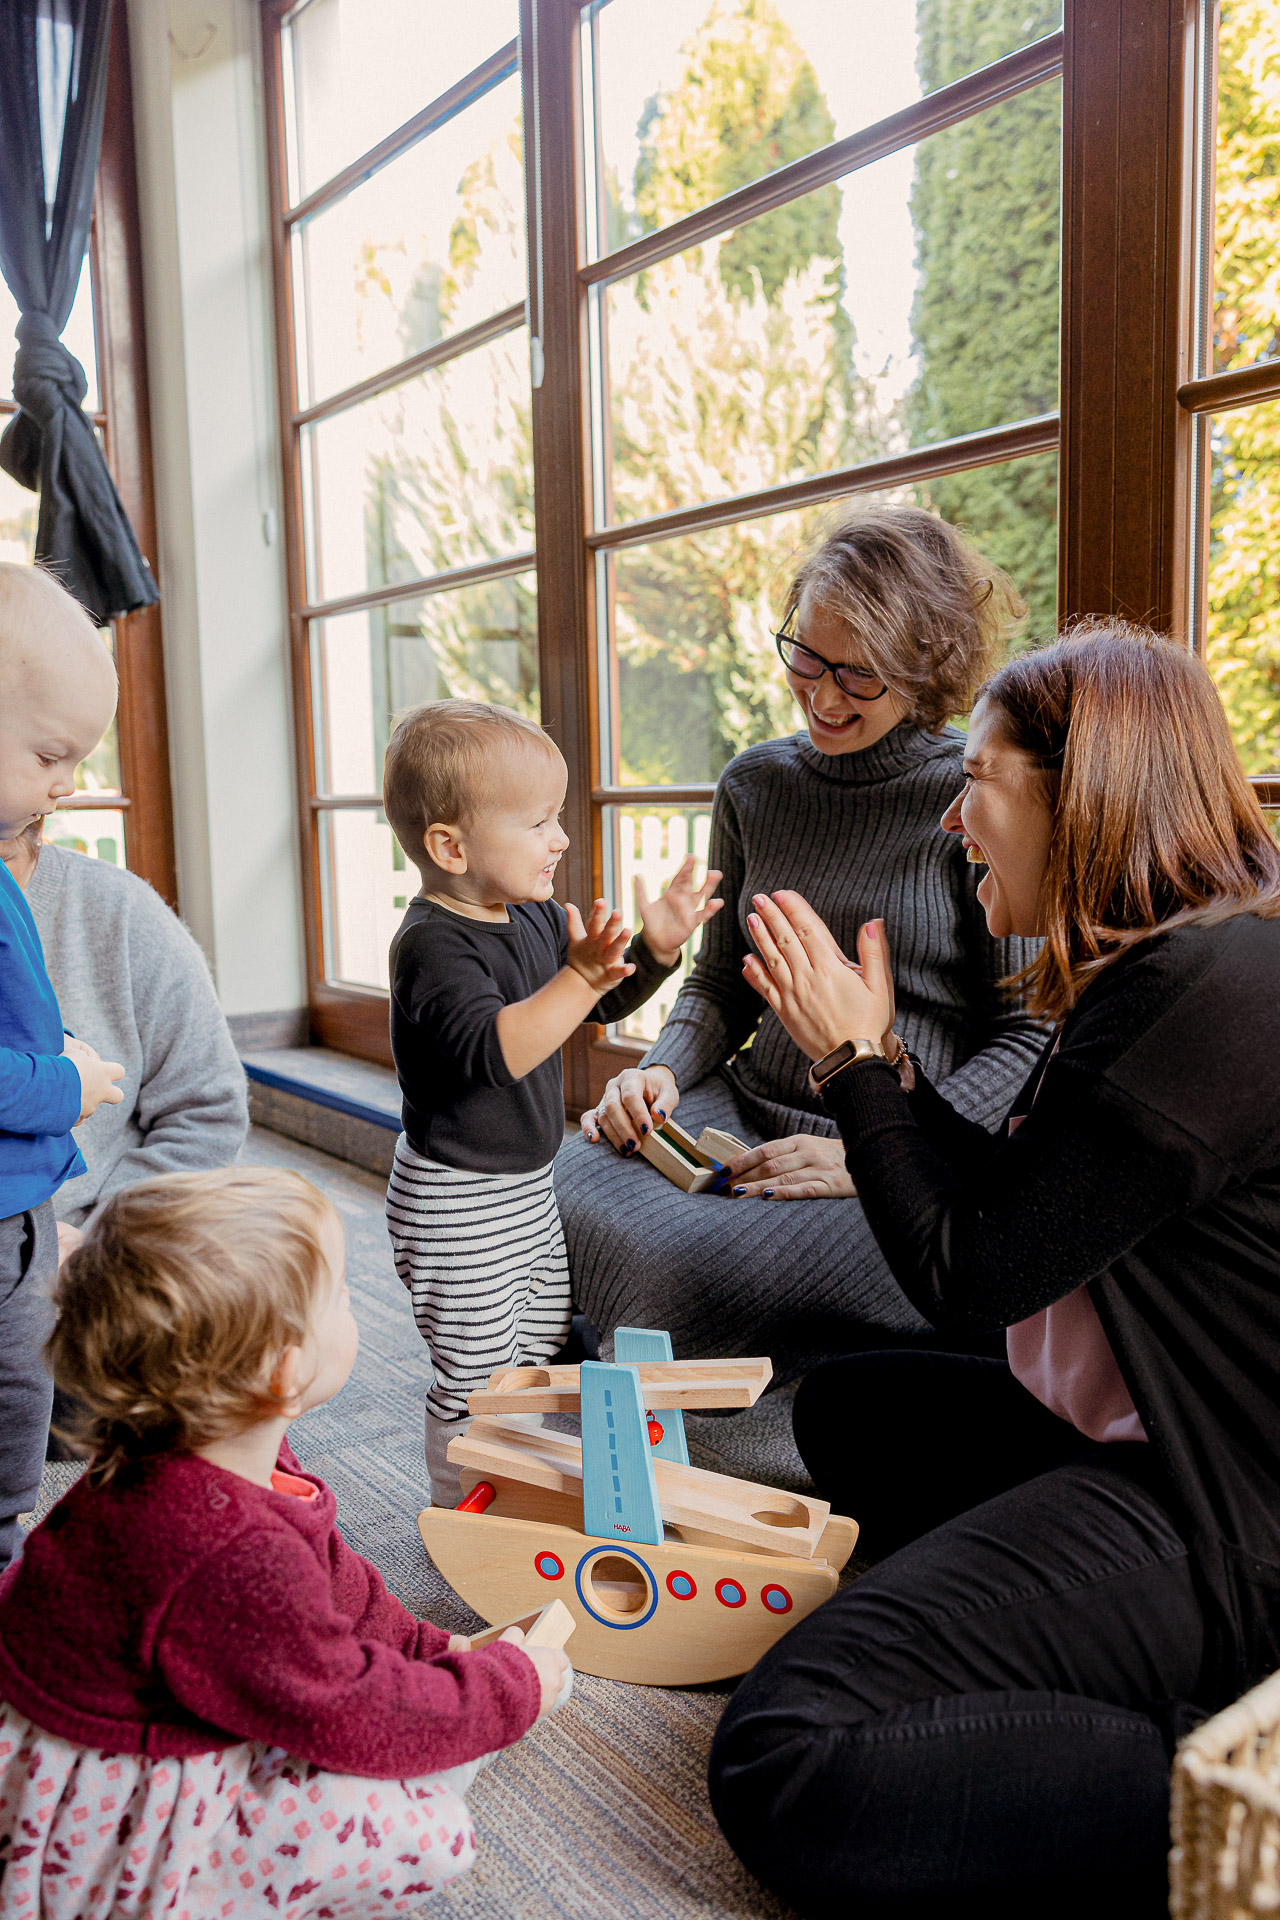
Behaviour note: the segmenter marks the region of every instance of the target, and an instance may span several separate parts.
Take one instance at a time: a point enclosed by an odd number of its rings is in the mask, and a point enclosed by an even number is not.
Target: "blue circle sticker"
[[[761,1599],[766,1608],[773,1613],[782,1614],[789,1612],[793,1606],[792,1598],[786,1589],[775,1583],[762,1588]]]
[[[549,1580],[557,1580],[563,1577],[565,1569],[558,1556],[550,1552],[541,1552],[535,1558],[535,1568],[542,1577]]]
[[[686,1600],[695,1597],[697,1592],[696,1583],[691,1576],[681,1570],[674,1570],[668,1574],[666,1583],[669,1592],[675,1599]]]
[[[723,1579],[718,1582],[715,1589],[717,1597],[724,1606],[737,1609],[745,1604],[746,1594],[740,1583],[731,1579]]]

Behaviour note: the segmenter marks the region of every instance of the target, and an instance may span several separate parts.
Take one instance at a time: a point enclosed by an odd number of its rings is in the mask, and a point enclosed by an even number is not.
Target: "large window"
[[[1191,566],[1192,621],[1226,706],[1246,770],[1266,782],[1267,796],[1280,803],[1280,372],[1280,30],[1272,0],[1222,0],[1216,34],[1206,20],[1201,64],[1195,261],[1192,294],[1192,379],[1180,390],[1180,403],[1193,414]]]
[[[1279,644],[1239,571],[1268,538],[1270,414],[1240,365],[1274,353],[1275,68],[1257,54],[1267,0],[1225,0],[1221,34],[1209,0],[1187,15],[1196,86],[1178,11],[1113,0],[782,0],[519,0],[452,11],[435,0],[270,0],[265,10],[316,1033],[340,1045],[385,1053],[386,943],[412,887],[376,802],[381,751],[397,707],[448,692],[498,698],[542,716],[570,762],[568,896],[629,898],[636,874],[653,890],[689,851],[704,857],[714,780],[736,751],[795,726],[771,640],[797,557],[853,498],[920,502],[966,528],[1027,598],[1023,644],[1074,613],[1124,611],[1206,644],[1252,770],[1280,772],[1273,718]],[[570,1049],[569,1096],[579,1103],[664,1017],[676,983],[619,1030]],[[1200,291],[1183,254],[1183,129],[1199,127]],[[1193,296],[1202,306],[1200,359],[1187,358]]]

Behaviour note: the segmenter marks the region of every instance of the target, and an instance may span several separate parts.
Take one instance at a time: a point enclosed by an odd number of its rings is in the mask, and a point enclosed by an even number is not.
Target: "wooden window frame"
[[[581,0],[520,0],[520,39],[492,59],[520,59],[527,142],[529,300],[487,323],[496,329],[527,323],[544,363],[532,410],[541,713],[570,766],[566,821],[572,845],[559,874],[564,897],[591,898],[603,883],[600,808],[613,803],[709,803],[713,785],[623,787],[602,783],[594,570],[598,553],[1057,448],[1059,456],[1059,618],[1119,613],[1198,643],[1203,623],[1191,601],[1187,532],[1194,490],[1192,421],[1198,413],[1280,393],[1280,364],[1197,380],[1191,314],[1197,73],[1212,0],[1065,0],[1062,30],[598,260],[587,260],[581,132]],[[589,293],[1061,74],[1063,87],[1061,410],[805,480],[637,521],[595,528],[592,511],[588,326]],[[395,383],[453,346],[449,341],[305,413],[296,404],[287,248],[290,227],[419,137],[449,98],[437,101],[308,199],[288,209],[279,28],[294,0],[262,0],[272,225],[304,855],[313,1036],[358,1055],[388,1059],[385,996],[336,987],[323,979],[317,814],[327,808],[376,805],[376,796],[330,796],[315,789],[305,622],[316,615],[422,593],[421,580],[317,609],[306,604],[298,433],[310,418]],[[644,1049],[595,1029],[565,1047],[566,1103],[572,1112],[590,1103],[608,1075]],[[1265,801],[1280,802],[1280,783],[1257,782]]]
[[[108,465],[140,546],[158,578],[156,508],[152,453],[131,74],[126,10],[118,4],[113,12],[101,151],[88,250],[93,289],[100,409],[90,416],[102,434]],[[159,604],[114,621],[114,648],[119,680],[118,730],[120,794],[78,795],[62,802],[58,811],[99,810],[125,814],[126,864],[177,910],[178,900],[163,650],[162,610]],[[0,427],[17,408],[11,400],[0,400]]]

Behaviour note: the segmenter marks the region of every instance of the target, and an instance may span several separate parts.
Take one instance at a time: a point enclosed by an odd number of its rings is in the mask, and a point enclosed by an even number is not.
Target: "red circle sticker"
[[[556,1554],[548,1551],[541,1551],[535,1557],[535,1568],[542,1577],[549,1580],[556,1580],[562,1578],[564,1573],[563,1563]]]
[[[715,1590],[718,1600],[727,1607],[736,1608],[743,1606],[746,1600],[745,1588],[739,1580],[726,1578],[717,1582]]]
[[[761,1599],[766,1609],[775,1614],[785,1614],[792,1609],[793,1601],[786,1589],[776,1584],[769,1584],[762,1589]]]
[[[673,1570],[668,1575],[666,1581],[667,1590],[677,1600],[687,1600],[696,1596],[697,1587],[693,1577],[681,1570]]]

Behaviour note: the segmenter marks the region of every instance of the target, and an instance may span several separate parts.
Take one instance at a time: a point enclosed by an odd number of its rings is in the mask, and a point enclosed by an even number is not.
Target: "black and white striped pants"
[[[550,1166],[526,1174],[484,1174],[443,1166],[416,1153],[402,1133],[398,1141],[385,1205],[397,1272],[411,1295],[416,1323],[429,1348],[435,1376],[426,1401],[428,1415],[451,1423],[465,1417],[467,1394],[485,1385],[491,1372],[504,1366],[542,1364],[560,1349],[568,1335],[571,1315],[568,1267]]]

